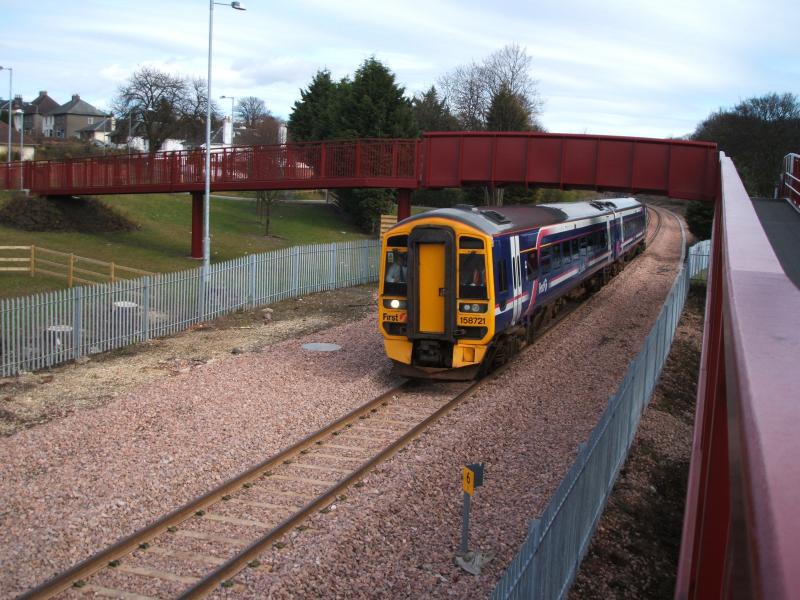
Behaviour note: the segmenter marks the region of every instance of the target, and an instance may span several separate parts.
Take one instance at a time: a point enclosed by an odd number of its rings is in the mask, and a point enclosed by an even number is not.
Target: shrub
[[[84,233],[101,233],[130,231],[138,228],[136,224],[113,210],[95,198],[67,197],[53,198],[15,194],[0,209],[0,223],[7,226],[28,231],[74,231]]]

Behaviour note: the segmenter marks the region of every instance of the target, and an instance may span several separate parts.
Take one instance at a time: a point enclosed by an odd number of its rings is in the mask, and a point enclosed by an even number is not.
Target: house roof
[[[49,112],[48,114],[56,115],[71,114],[85,116],[98,116],[105,117],[106,115],[88,103],[80,99],[79,95],[75,94],[70,101]]]
[[[39,96],[27,104],[25,108],[25,114],[44,114],[49,113],[60,107],[59,103],[48,96],[47,91],[40,91]]]
[[[7,145],[8,137],[8,125],[0,120],[0,144],[4,149]],[[12,128],[12,137],[11,135],[13,149],[18,149],[20,142],[20,136],[19,132]],[[26,140],[23,146],[35,146],[36,144],[31,140]]]

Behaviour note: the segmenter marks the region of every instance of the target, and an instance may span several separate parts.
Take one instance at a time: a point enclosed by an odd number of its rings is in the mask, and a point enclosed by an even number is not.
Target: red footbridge
[[[676,598],[798,598],[800,591],[800,520],[793,512],[800,493],[800,372],[795,364],[800,350],[800,290],[787,274],[787,262],[776,255],[776,246],[730,159],[718,151],[715,144],[672,140],[565,134],[460,132],[425,134],[419,139],[368,139],[231,148],[213,152],[210,173],[212,191],[361,188],[397,189],[398,217],[410,215],[411,191],[476,185],[492,187],[518,185],[644,193],[716,203],[703,348],[694,435]],[[192,255],[201,256],[204,155],[201,151],[15,163],[0,166],[0,187],[53,196],[188,192],[192,195]],[[783,167],[780,194],[800,208],[800,156],[788,155]],[[800,257],[797,245],[788,254]]]

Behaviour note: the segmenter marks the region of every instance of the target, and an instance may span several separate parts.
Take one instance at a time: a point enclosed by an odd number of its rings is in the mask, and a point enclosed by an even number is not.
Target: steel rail
[[[658,235],[662,226],[662,216],[659,210],[652,206],[648,205],[647,208],[653,214],[657,217],[652,234],[649,238],[646,239],[646,244],[653,242]]]
[[[37,600],[49,598],[73,585],[75,581],[87,578],[114,561],[137,549],[140,543],[154,538],[167,531],[169,527],[174,526],[190,518],[198,511],[221,500],[228,492],[239,488],[244,484],[261,477],[264,470],[274,466],[297,454],[317,441],[359,417],[406,387],[407,381],[380,395],[292,445],[217,487],[187,503],[157,520],[150,525],[122,539],[98,553],[20,596],[19,600]]]

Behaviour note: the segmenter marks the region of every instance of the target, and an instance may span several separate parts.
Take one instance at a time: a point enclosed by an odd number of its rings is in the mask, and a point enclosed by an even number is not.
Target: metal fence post
[[[249,290],[249,303],[251,307],[256,307],[256,255],[252,253],[249,257],[249,281],[250,285]]]
[[[300,247],[293,247],[292,268],[292,287],[293,293],[292,297],[295,297],[299,295],[300,285]]]
[[[337,289],[337,278],[338,256],[338,243],[331,243],[331,266],[330,281],[331,289]]]
[[[142,338],[146,340],[150,339],[149,323],[150,307],[150,276],[144,276],[142,279],[142,302],[143,306],[142,329]]]
[[[80,286],[72,288],[73,312],[73,334],[72,338],[73,344],[73,359],[79,358],[82,354],[83,322],[83,288]]]

